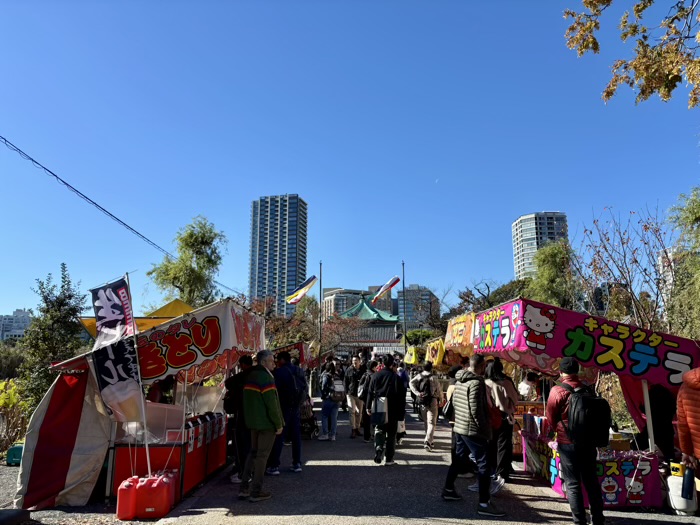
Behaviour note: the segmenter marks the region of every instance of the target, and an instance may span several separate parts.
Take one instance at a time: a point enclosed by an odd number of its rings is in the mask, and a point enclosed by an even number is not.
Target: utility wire
[[[151,246],[166,256],[176,261],[176,257],[135,229],[123,221],[59,176],[51,170],[43,165],[27,154],[3,136],[0,136],[0,141],[10,150],[16,153],[25,160],[29,161],[37,168],[42,170],[48,175],[54,178],[60,184],[64,186],[79,197],[88,203]],[[239,295],[244,295],[239,291],[224,285],[216,281],[212,281],[219,287]]]

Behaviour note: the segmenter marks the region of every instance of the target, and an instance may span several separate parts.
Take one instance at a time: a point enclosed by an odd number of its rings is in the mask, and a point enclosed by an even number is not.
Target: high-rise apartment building
[[[307,265],[307,224],[308,220],[307,203],[296,194],[262,197],[252,203],[251,214],[250,266],[249,281],[249,296],[251,300],[272,298],[274,311],[277,315],[291,316],[295,307],[286,303],[285,298],[305,281]]]
[[[404,300],[404,290],[398,290],[398,312],[400,327],[402,330],[405,321],[407,331],[418,329],[429,329],[429,319],[440,316],[440,302],[438,298],[429,288],[417,284],[413,284],[406,287]]]
[[[25,331],[29,326],[31,322],[31,316],[28,310],[19,309],[14,311],[12,315],[0,315],[0,340],[19,339],[23,337]]]
[[[534,264],[534,255],[538,249],[550,242],[554,242],[563,239],[568,239],[568,231],[566,214],[559,212],[540,212],[520,216],[512,225],[512,232],[515,278],[520,279],[533,276],[536,270]]]

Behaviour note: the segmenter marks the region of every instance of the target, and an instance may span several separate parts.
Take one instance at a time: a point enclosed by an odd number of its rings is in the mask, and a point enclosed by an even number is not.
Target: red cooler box
[[[207,475],[211,474],[226,464],[227,454],[227,422],[225,414],[215,414],[215,418],[213,422],[211,440],[208,448],[207,463]]]
[[[205,426],[200,418],[196,417],[188,420],[185,426],[187,441],[185,444],[183,480],[183,494],[187,494],[198,485],[203,482],[206,476],[207,458],[205,442]]]

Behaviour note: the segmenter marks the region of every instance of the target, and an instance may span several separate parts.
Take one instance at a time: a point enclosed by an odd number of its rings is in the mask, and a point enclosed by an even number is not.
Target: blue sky
[[[440,293],[451,287],[457,291],[483,278],[504,282],[513,278],[511,223],[521,214],[545,210],[566,211],[574,245],[586,224],[607,205],[623,213],[649,206],[665,210],[698,183],[700,113],[687,110],[687,93],[681,89],[669,104],[656,99],[635,107],[633,93],[625,89],[607,106],[600,98],[615,58],[630,56],[616,36],[617,16],[603,21],[602,54],[580,59],[565,47],[563,9],[581,2],[487,2],[352,1],[254,1],[242,2],[4,2],[0,26],[0,133],[155,242],[172,251],[175,232],[201,213],[227,234],[230,243],[218,281],[247,292],[250,202],[263,195],[298,193],[309,203],[309,275],[324,263],[324,286],[365,287],[401,274],[401,260],[406,260],[406,283],[421,283]],[[136,311],[159,302],[161,296],[145,275],[160,254],[7,149],[0,147],[0,218],[4,227],[0,264],[0,313],[37,305],[33,280],[57,272],[62,261],[84,290],[130,271]]]

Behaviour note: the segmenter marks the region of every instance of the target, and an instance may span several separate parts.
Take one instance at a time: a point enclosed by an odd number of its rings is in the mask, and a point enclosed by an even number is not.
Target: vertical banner
[[[138,371],[138,361],[133,338],[123,338],[115,343],[102,347],[91,353],[99,387],[103,401],[110,411],[116,421],[125,422],[143,421],[142,404],[142,391],[139,384]]]
[[[123,337],[133,335],[133,314],[130,295],[127,282],[123,278],[98,288],[92,289],[92,303],[95,311],[97,336],[95,342],[94,349],[114,343]]]

